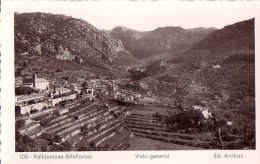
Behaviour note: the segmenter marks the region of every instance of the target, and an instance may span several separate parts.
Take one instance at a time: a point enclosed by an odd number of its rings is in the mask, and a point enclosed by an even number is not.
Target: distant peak
[[[205,27],[197,27],[193,28],[186,29],[188,30],[216,30],[218,28],[212,27],[207,28]]]
[[[123,31],[126,31],[130,30],[130,29],[124,26],[118,26],[113,29],[119,29]]]
[[[206,32],[218,30],[217,28],[213,27],[205,28],[207,27],[198,27],[194,28],[190,28],[186,30],[189,31],[193,31],[202,32]]]
[[[184,31],[184,29],[183,28],[179,26],[175,27],[171,26],[166,26],[164,27],[159,27],[154,30],[155,31],[162,31],[166,32],[177,31]]]

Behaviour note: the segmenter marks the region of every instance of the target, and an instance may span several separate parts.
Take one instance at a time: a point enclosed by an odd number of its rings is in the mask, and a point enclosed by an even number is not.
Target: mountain
[[[36,62],[40,60],[47,61],[56,61],[56,63],[64,63],[77,66],[82,68],[94,68],[106,70],[113,70],[113,66],[128,65],[138,62],[124,47],[121,40],[118,39],[106,32],[96,28],[84,20],[72,18],[67,16],[44,13],[15,13],[14,17],[15,23],[15,50],[16,64],[19,65],[19,61],[32,61]]]
[[[185,108],[190,108],[195,105],[206,106],[213,115],[219,118],[235,122],[231,127],[234,128],[234,131],[223,131],[234,135],[243,136],[240,143],[236,144],[245,147],[255,149],[255,66],[254,19],[251,19],[230,25],[224,27],[211,33],[189,50],[178,54],[174,53],[164,58],[154,61],[141,71],[138,69],[129,71],[130,76],[134,79],[141,79],[142,83],[147,85],[149,92],[153,94],[153,97],[157,97],[163,105],[177,100]]]
[[[204,28],[184,29],[180,27],[170,27],[172,26],[164,27],[160,27],[152,31],[141,32],[124,27],[118,26],[111,30],[111,34],[122,40],[124,47],[130,51],[135,57],[141,59],[157,55],[164,53],[175,53],[184,51],[192,47],[196,43],[203,39],[206,35],[217,29],[214,28]]]
[[[198,43],[190,50],[177,54],[173,54],[164,59],[165,71],[143,80],[148,83],[149,88],[155,92],[160,94],[161,97],[168,97],[172,99],[177,98],[185,106],[191,107],[191,105],[204,104],[209,110],[220,118],[233,121],[235,130],[231,133],[243,137],[238,145],[249,148],[255,149],[255,99],[255,44],[254,39],[255,23],[254,19],[252,19],[225,26],[224,28],[214,31]]]
[[[216,30],[211,33],[201,41],[195,45],[192,49],[193,50],[201,50],[218,49],[216,48],[223,49],[236,48],[246,48],[253,49],[254,47],[254,19],[250,19],[245,21],[239,22],[232,25],[225,26],[224,28],[217,30]]]

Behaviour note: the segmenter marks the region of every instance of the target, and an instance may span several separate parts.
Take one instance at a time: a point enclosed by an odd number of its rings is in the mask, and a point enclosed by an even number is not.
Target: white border
[[[77,162],[77,164],[84,163],[108,163],[112,162],[116,164],[119,163],[141,163],[145,162],[158,163],[179,163],[183,164],[198,163],[198,164],[205,163],[210,163],[214,164],[219,163],[231,163],[242,164],[246,163],[251,164],[256,164],[260,163],[259,140],[259,114],[258,110],[259,106],[259,97],[260,89],[258,85],[260,81],[259,70],[260,63],[259,56],[259,45],[256,49],[256,117],[257,115],[256,124],[257,129],[256,134],[256,150],[234,150],[232,151],[228,150],[218,151],[214,150],[196,151],[191,150],[185,151],[133,151],[101,152],[73,152],[80,154],[93,154],[93,160],[36,160],[32,159],[28,160],[23,160],[19,158],[19,153],[15,153],[14,130],[14,80],[14,26],[13,14],[15,10],[15,7],[27,7],[22,2],[6,1],[2,1],[1,24],[1,62],[1,87],[1,103],[2,107],[1,114],[1,141],[2,145],[1,159],[2,163],[14,164],[19,163],[33,164],[38,163],[66,163]],[[146,154],[170,154],[170,159],[156,159],[152,160],[148,159],[135,159],[135,153]],[[259,1],[249,3],[255,3],[255,9],[256,37],[255,44],[260,45],[259,37],[260,39],[259,27],[260,5]],[[220,153],[222,154],[227,153],[231,154],[234,153],[244,155],[243,159],[213,159],[214,153]],[[33,2],[39,7],[47,6],[49,5],[54,6],[53,2]],[[71,2],[61,2],[54,2],[59,7],[66,7],[69,9]],[[48,153],[37,153],[35,154],[66,154],[66,152],[50,152]],[[201,2],[193,2],[192,4],[197,5]],[[33,155],[34,153],[28,153],[26,154]],[[119,5],[123,2],[118,2]],[[222,3],[220,2],[212,2],[215,3]]]

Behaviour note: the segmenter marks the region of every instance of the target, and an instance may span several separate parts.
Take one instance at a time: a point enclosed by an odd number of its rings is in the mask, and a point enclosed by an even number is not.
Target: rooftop
[[[36,78],[35,82],[37,83],[42,82],[49,82],[49,81],[43,78]]]
[[[35,99],[42,98],[47,94],[45,93],[33,93],[29,95],[23,95],[14,97],[16,98],[16,102],[19,102],[29,100],[34,100]]]

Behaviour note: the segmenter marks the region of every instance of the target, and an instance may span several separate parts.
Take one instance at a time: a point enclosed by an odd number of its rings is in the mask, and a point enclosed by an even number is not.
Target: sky
[[[44,12],[56,14],[62,14],[85,20],[99,29],[111,30],[113,28],[117,26],[122,26],[141,31],[148,31],[153,30],[159,27],[172,26],[179,26],[185,28],[208,27],[223,28],[224,26],[255,17],[256,13],[259,9],[259,4],[254,1],[214,1],[210,2],[206,1],[135,1],[79,1],[69,1],[50,2],[39,2],[31,2],[17,3],[14,8],[15,11],[20,13],[27,12]]]

